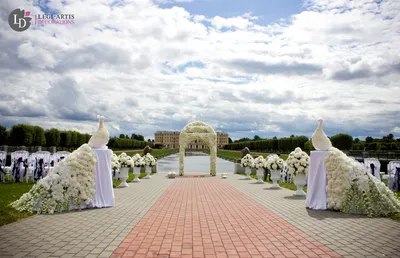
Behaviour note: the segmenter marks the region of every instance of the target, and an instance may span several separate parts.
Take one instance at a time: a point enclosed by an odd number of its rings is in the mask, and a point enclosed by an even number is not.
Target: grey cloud
[[[315,65],[298,63],[296,64],[270,64],[257,61],[247,60],[241,59],[238,59],[227,62],[226,61],[226,65],[240,70],[247,73],[256,74],[277,74],[296,75],[317,74],[322,72],[322,67]]]

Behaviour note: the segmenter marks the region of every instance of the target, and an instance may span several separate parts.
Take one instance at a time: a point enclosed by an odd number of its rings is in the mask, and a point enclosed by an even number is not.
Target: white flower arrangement
[[[332,147],[329,150],[328,155],[325,159],[325,163],[328,182],[327,187],[327,205],[329,209],[339,210],[348,213],[355,213],[368,214],[368,216],[386,216],[392,213],[400,212],[400,202],[386,186],[369,173],[368,168],[363,167],[360,163],[350,158],[345,154],[336,148]]]
[[[145,159],[138,154],[137,153],[134,157],[133,155],[132,161],[133,159],[133,163],[135,167],[144,167],[146,164]]]
[[[149,153],[148,153],[142,158],[144,158],[145,166],[149,166],[151,167],[155,166],[157,162],[155,158]]]
[[[241,164],[240,162],[241,167],[245,167],[243,168],[249,167],[249,168],[253,167],[254,159],[250,154],[246,154],[241,160]]]
[[[309,170],[309,163],[310,159],[307,153],[301,150],[301,148],[297,147],[294,151],[289,154],[286,163],[289,169],[289,173],[295,176],[298,174],[307,174]]]
[[[111,158],[111,162],[112,168],[114,171],[119,169],[120,165],[119,163],[119,159],[117,155],[114,153],[113,153]]]
[[[87,205],[91,203],[94,197],[95,191],[95,184],[94,179],[96,159],[94,153],[88,144],[84,144],[64,159],[55,165],[49,174],[35,184],[29,192],[24,194],[20,199],[10,204],[13,207],[19,211],[23,211],[52,214],[56,211],[60,212],[64,210],[69,211],[72,203],[75,209],[81,209],[81,205]]]
[[[266,161],[266,168],[270,170],[282,170],[284,167],[284,160],[277,155],[276,154],[272,156]]]
[[[121,169],[122,168],[124,168],[129,167],[127,168],[133,167],[133,162],[131,157],[129,156],[124,152],[122,153],[118,156],[118,157]]]
[[[258,156],[257,158],[253,159],[252,168],[258,169],[261,168],[265,168],[266,164],[266,160],[264,159],[262,155]]]

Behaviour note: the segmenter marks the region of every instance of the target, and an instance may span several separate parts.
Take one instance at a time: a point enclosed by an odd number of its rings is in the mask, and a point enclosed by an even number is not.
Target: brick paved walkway
[[[233,186],[241,191],[291,224],[335,251],[345,257],[394,257],[400,257],[400,245],[398,242],[400,239],[400,222],[392,220],[388,218],[369,218],[365,216],[347,215],[340,212],[326,211],[320,211],[305,209],[305,198],[297,198],[293,196],[293,192],[287,189],[273,190],[269,189],[270,184],[254,184],[255,180],[243,180],[243,176],[239,175],[230,175],[224,182]]]
[[[136,224],[146,213],[153,205],[173,180],[167,180],[163,174],[156,174],[149,180],[144,179],[139,183],[130,183],[130,188],[115,189],[116,204],[113,208],[93,209],[53,215],[38,215],[10,224],[0,227],[0,257],[96,257],[109,257]]]
[[[225,183],[220,178],[177,178],[149,211],[139,222],[114,252],[113,257],[233,257],[341,257],[329,248],[307,235],[232,186]]]

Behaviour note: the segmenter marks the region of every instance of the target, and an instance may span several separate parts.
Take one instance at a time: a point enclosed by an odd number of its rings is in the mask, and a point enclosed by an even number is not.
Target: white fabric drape
[[[324,161],[325,157],[328,155],[328,151],[311,151],[310,160],[310,168],[308,176],[307,189],[306,207],[311,209],[322,210],[327,210],[327,199],[326,188],[327,182],[326,169]]]
[[[112,174],[110,173],[111,165],[111,150],[107,149],[93,149],[97,160],[96,164],[95,179],[95,190],[96,190],[94,198],[90,207],[95,207],[99,208],[106,207],[110,207],[115,204],[115,200],[113,188]]]

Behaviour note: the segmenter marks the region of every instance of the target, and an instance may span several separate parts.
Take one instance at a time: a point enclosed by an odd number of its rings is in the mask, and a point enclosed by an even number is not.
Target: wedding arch
[[[179,138],[180,154],[180,158],[179,175],[183,177],[184,171],[184,163],[185,149],[187,145],[191,142],[195,140],[200,140],[208,146],[210,150],[210,174],[215,177],[216,173],[216,163],[217,141],[217,135],[214,130],[211,126],[203,122],[197,122],[193,122],[186,125],[181,132]]]

